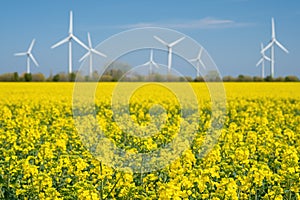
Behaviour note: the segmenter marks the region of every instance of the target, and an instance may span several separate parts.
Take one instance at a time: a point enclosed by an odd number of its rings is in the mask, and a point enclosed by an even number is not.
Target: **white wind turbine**
[[[201,47],[198,54],[196,58],[188,60],[191,62],[196,62],[197,72],[197,77],[201,76],[200,75],[200,66],[201,64],[204,69],[206,68],[204,64],[201,59],[202,54],[203,50],[203,48]]]
[[[95,54],[96,54],[103,57],[107,57],[106,55],[96,50],[92,47],[91,36],[90,38],[90,34],[88,31],[88,43],[89,47],[88,48],[88,52],[84,55],[82,57],[79,61],[81,62],[82,61],[88,57],[89,55],[89,74],[91,78],[92,76],[93,64],[92,55]]]
[[[147,62],[141,65],[142,66],[149,66],[149,77],[151,75],[153,70],[153,66],[156,66],[154,67],[159,68],[158,64],[153,60],[153,51],[151,48],[150,55],[150,60]]]
[[[16,53],[13,55],[18,56],[27,56],[27,74],[31,73],[30,72],[30,58],[38,68],[38,66],[39,66],[37,62],[32,53],[32,51],[35,41],[35,39],[33,39],[27,51],[27,52]]]
[[[261,59],[257,62],[256,66],[258,67],[261,63],[262,71],[262,73],[261,77],[264,78],[265,76],[264,74],[265,60],[270,61],[272,60],[264,54],[266,53],[262,50],[264,49],[262,42],[261,44]]]
[[[69,73],[72,73],[72,40],[73,40],[79,44],[81,46],[88,50],[88,47],[76,37],[73,33],[73,15],[72,11],[70,11],[70,15],[69,30],[68,36],[64,39],[55,44],[51,47],[52,49],[57,47],[63,44],[68,42],[69,46]]]
[[[168,48],[168,72],[170,72],[172,64],[172,47],[179,43],[180,42],[184,39],[185,39],[185,37],[181,37],[181,38],[171,43],[168,43],[163,40],[160,38],[156,36],[153,37]]]
[[[274,60],[275,62],[274,53],[275,55],[274,48],[276,44],[279,48],[280,48],[287,53],[288,53],[288,51],[276,38],[275,31],[275,27],[274,18],[272,18],[272,37],[270,42],[264,49],[263,48],[261,52],[265,52],[267,49],[271,48],[271,77],[274,77]]]

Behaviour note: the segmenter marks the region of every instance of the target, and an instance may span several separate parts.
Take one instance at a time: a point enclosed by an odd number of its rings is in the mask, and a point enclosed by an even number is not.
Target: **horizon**
[[[253,76],[241,74],[237,76],[222,76],[220,77],[217,71],[210,71],[204,76],[199,76],[193,77],[189,76],[185,76],[181,74],[171,73],[172,74],[153,72],[150,76],[150,74],[145,73],[145,70],[139,71],[140,72],[134,71],[131,73],[127,73],[124,71],[118,75],[118,69],[111,68],[107,71],[105,71],[100,77],[98,71],[94,70],[91,77],[86,74],[82,74],[81,71],[75,71],[70,74],[63,72],[58,72],[60,73],[46,75],[40,72],[34,73],[29,73],[30,79],[28,79],[28,74],[25,72],[21,74],[17,72],[12,72],[0,74],[0,83],[9,82],[221,82],[219,81],[226,82],[300,82],[300,78],[295,75],[291,75],[274,77],[268,76],[264,78],[257,76]],[[116,70],[115,72],[110,72],[111,69]]]

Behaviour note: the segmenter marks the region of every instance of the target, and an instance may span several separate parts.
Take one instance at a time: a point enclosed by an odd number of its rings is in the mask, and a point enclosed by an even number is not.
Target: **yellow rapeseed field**
[[[111,99],[117,85],[129,85],[121,87],[118,99],[122,100],[122,91],[132,83],[100,83],[95,93],[95,105],[91,108],[82,101],[82,107],[74,107],[72,102],[74,83],[0,83],[0,199],[152,199],[296,199],[300,199],[300,83],[224,83],[226,94],[226,106],[224,124],[211,151],[202,158],[201,154],[207,132],[210,128],[211,110],[210,96],[205,83],[191,83],[198,103],[198,108],[189,100],[190,94],[183,98],[186,111],[182,114],[182,105],[177,94],[159,84],[149,84],[134,92],[127,102],[129,112],[125,114],[115,112],[124,110],[127,105],[119,103],[116,110],[112,109]],[[96,119],[97,125],[93,130],[101,129],[107,139],[119,148],[125,150],[133,155],[139,153],[150,153],[169,144],[182,132],[194,130],[194,136],[189,146],[169,164],[157,170],[145,171],[141,168],[140,172],[129,170],[125,171],[101,161],[106,155],[113,163],[114,155],[107,151],[105,144],[96,143],[98,135],[88,131],[87,127],[92,126],[92,119]],[[169,83],[169,87],[174,88],[184,96],[186,90],[181,83]],[[132,119],[132,124],[117,123],[118,116]],[[131,134],[130,126],[141,128]],[[78,117],[82,123],[77,124],[73,117]],[[154,119],[150,113],[154,111],[158,116]],[[161,154],[165,160],[173,156]],[[102,149],[103,156],[99,155],[97,149]],[[74,116],[74,112],[77,112],[83,116]],[[124,161],[121,156],[117,161]],[[91,116],[93,110],[96,117]],[[85,119],[83,115],[92,117]],[[87,87],[92,83],[85,83]],[[199,109],[196,116],[195,109]]]

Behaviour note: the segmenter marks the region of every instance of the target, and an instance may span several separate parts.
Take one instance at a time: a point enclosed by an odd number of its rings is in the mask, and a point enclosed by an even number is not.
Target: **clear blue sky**
[[[41,72],[49,74],[50,70],[54,73],[67,71],[67,44],[51,50],[50,46],[67,36],[68,29],[69,11],[74,10],[74,32],[82,41],[87,42],[86,32],[90,31],[94,46],[112,35],[131,28],[144,26],[160,26],[177,30],[195,39],[205,48],[214,60],[223,76],[228,75],[236,76],[240,74],[259,75],[261,70],[255,66],[260,57],[260,42],[267,44],[271,38],[271,17],[275,18],[277,38],[291,53],[286,54],[276,47],[275,76],[295,75],[300,76],[300,1],[296,0],[262,0],[192,0],[188,1],[154,0],[145,1],[137,0],[93,0],[78,1],[64,0],[27,0],[0,0],[0,38],[1,42],[0,51],[0,73],[9,72],[25,73],[25,58],[14,57],[13,54],[27,49],[32,39],[36,37],[36,43],[33,52],[40,65],[40,69],[32,67],[32,73]],[[74,70],[78,69],[80,65],[77,61],[85,52],[82,48],[74,44]],[[266,73],[269,74],[268,66]]]

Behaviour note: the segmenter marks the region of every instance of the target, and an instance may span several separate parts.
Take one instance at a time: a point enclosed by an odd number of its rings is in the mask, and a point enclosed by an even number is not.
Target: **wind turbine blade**
[[[27,52],[24,52],[20,53],[15,53],[14,56],[23,56],[27,55]]]
[[[90,55],[90,52],[88,52],[82,56],[79,61],[80,62],[81,62],[85,59]]]
[[[183,37],[179,39],[168,45],[171,47],[172,47],[180,42],[186,38],[184,37]]]
[[[271,59],[265,55],[263,55],[263,58],[268,61],[271,61]]]
[[[168,43],[167,43],[157,36],[152,36],[161,43],[166,46],[168,46]]]
[[[287,49],[279,42],[276,40],[275,39],[275,44],[279,46],[281,49],[287,53],[289,53]]]
[[[91,49],[92,52],[98,55],[104,57],[108,57],[106,55],[94,49]]]
[[[261,53],[264,48],[263,43],[261,43]]]
[[[75,36],[73,35],[72,37],[74,40],[75,41],[81,46],[89,51],[90,49],[82,42]]]
[[[262,59],[269,60],[267,61],[271,61],[271,59],[265,55],[265,51],[263,51],[264,49],[263,43],[261,43],[261,51]]]
[[[73,34],[73,13],[74,12],[70,11],[70,15],[69,28],[69,34]]]
[[[139,66],[147,66],[151,64],[152,63],[148,61],[148,62],[145,63]]]
[[[52,49],[57,47],[69,41],[70,37],[68,37],[60,41],[52,46],[51,47]]]
[[[273,45],[273,41],[271,42],[265,47],[261,50],[261,53],[263,53]]]
[[[275,27],[274,18],[272,18],[272,39],[275,38]]]
[[[28,50],[28,52],[31,52],[35,42],[35,39],[33,39]]]
[[[206,69],[206,68],[203,62],[201,62],[203,61],[199,59],[199,63],[201,64],[204,69]]]
[[[257,63],[256,65],[257,67],[263,62],[263,58],[261,58]]]
[[[188,61],[193,62],[194,62],[198,60],[198,58],[193,58],[195,59],[191,59]]]
[[[159,68],[159,66],[156,62],[152,61],[152,64],[157,68]]]
[[[38,67],[40,65],[38,63],[32,54],[29,54],[29,56],[36,66]]]
[[[92,49],[92,44],[90,34],[88,31],[88,44],[90,49]]]
[[[183,37],[179,39],[170,44],[169,46],[172,47],[179,43],[180,42],[186,38],[184,37]]]
[[[198,59],[200,59],[203,51],[203,48],[201,48],[198,55]]]

